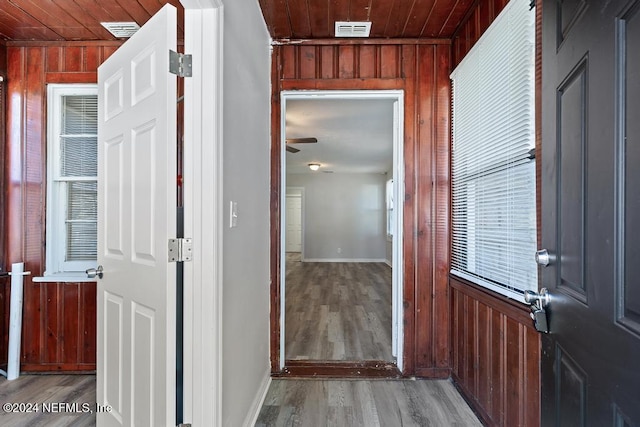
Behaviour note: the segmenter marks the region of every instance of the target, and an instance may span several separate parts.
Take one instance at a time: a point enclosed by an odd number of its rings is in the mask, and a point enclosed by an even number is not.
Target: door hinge
[[[169,239],[168,244],[168,262],[184,262],[191,261],[193,252],[192,239],[190,238],[179,238],[175,239]]]
[[[179,77],[192,77],[192,54],[183,54],[170,50],[169,71]]]

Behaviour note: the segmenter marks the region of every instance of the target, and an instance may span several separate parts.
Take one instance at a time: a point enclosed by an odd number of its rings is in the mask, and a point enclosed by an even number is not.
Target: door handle
[[[100,279],[104,278],[103,277],[103,268],[100,264],[97,268],[90,268],[86,270],[87,277],[89,278],[93,278],[97,277]]]

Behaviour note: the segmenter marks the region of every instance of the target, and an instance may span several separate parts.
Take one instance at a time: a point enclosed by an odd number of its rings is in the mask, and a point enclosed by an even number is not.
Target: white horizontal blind
[[[65,221],[66,252],[65,261],[97,260],[97,95],[66,95],[61,98],[62,106],[60,144],[60,171],[59,184],[65,186],[67,199]]]
[[[529,10],[529,0],[512,0],[451,75],[453,87],[452,203],[452,243],[451,272],[509,297],[522,300],[524,290],[537,290],[537,268],[534,258],[536,247],[535,164],[531,150],[535,147],[534,118],[535,12]]]

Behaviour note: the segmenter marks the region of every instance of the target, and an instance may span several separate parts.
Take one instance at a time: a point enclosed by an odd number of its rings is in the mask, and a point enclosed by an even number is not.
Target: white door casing
[[[403,233],[403,203],[399,202],[404,199],[404,155],[403,130],[404,112],[403,108],[404,102],[404,94],[400,93],[393,107],[393,189],[394,211],[392,227],[393,231],[392,252],[392,280],[393,284],[392,297],[392,353],[396,360],[399,370],[403,372],[404,364],[404,352],[403,289],[404,285],[403,266],[403,244],[404,240]]]
[[[111,410],[97,413],[97,425],[166,425],[175,423],[175,294],[176,272],[175,263],[168,263],[168,239],[176,236],[176,76],[168,72],[169,50],[176,50],[177,22],[175,6],[166,5],[98,69],[99,98],[98,163],[98,263],[103,266],[104,276],[98,283],[97,368],[97,404],[110,406]]]
[[[281,91],[281,130],[285,129],[287,100],[323,98],[327,99],[393,99],[393,164],[394,200],[404,200],[404,137],[404,90],[320,90],[318,91]],[[403,297],[404,276],[402,267],[404,263],[403,252],[403,204],[398,202],[395,206],[392,264],[394,267],[392,273],[393,286],[392,297],[392,353],[395,358],[398,369],[403,373],[404,367],[404,345],[405,347],[403,320],[404,316]],[[286,263],[282,262],[280,266],[280,339],[279,360],[281,369],[285,368],[285,325],[286,289],[285,285],[286,271]],[[281,172],[280,206],[286,206],[287,201],[286,188],[286,145],[283,130],[282,135],[280,159]],[[280,254],[282,260],[286,259],[287,208],[281,213],[280,232]]]
[[[184,422],[197,426],[222,426],[222,312],[223,242],[224,218],[222,185],[223,177],[223,57],[224,8],[221,0],[181,0],[185,13],[185,52],[192,55],[192,77],[184,78],[184,133],[183,176],[184,235],[193,238],[193,260],[184,264]]]

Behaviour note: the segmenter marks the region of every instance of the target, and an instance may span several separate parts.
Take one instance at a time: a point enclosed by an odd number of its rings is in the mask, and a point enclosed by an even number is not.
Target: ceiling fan
[[[308,143],[317,143],[317,138],[313,137],[307,137],[305,138],[289,138],[285,140],[286,144],[286,149],[288,152],[295,153],[299,152],[300,150],[291,146],[291,144]]]

